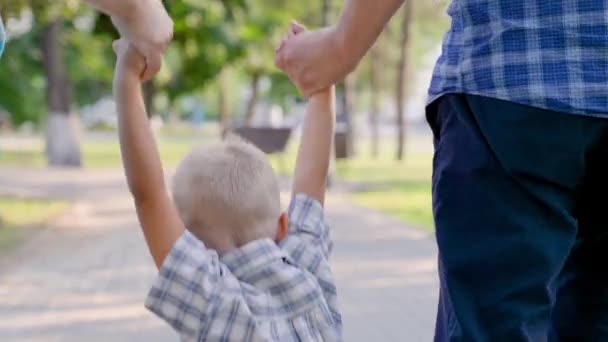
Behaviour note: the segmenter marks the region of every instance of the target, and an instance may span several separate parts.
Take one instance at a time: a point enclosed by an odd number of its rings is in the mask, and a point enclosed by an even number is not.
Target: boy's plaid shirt
[[[453,0],[448,11],[452,19],[452,25],[445,37],[442,54],[437,63],[429,92],[431,102],[446,93],[460,93],[485,96],[555,111],[604,117],[608,116],[608,0]]]
[[[298,195],[292,201],[289,212],[290,230],[288,237],[279,245],[270,239],[256,240],[220,258],[215,252],[206,249],[203,243],[187,231],[179,239],[166,259],[146,301],[146,307],[170,324],[185,341],[341,341],[342,325],[337,305],[337,294],[328,260],[332,245],[321,205],[309,197]]]

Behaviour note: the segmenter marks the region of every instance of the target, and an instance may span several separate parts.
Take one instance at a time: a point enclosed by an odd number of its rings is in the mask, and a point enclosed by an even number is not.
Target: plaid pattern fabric
[[[270,239],[256,240],[220,258],[216,252],[206,249],[203,243],[187,231],[176,243],[163,265],[146,301],[146,307],[171,325],[185,341],[341,341],[342,322],[337,306],[337,295],[328,261],[331,250],[329,228],[325,221],[321,205],[312,199],[298,194],[292,201],[289,212],[290,225],[288,237],[278,245]]]
[[[603,117],[608,117],[608,31],[608,0],[453,0],[448,10],[452,20],[451,28],[444,38],[443,51],[436,65],[429,93],[431,102],[446,93],[462,93],[485,96],[555,111]]]

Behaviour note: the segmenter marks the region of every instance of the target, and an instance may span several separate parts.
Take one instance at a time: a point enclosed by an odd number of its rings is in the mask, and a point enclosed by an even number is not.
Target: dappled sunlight
[[[357,222],[357,226],[350,229],[334,230],[334,238],[341,241],[346,240],[393,240],[397,239],[416,240],[428,239],[430,235],[425,231],[417,229],[404,229],[404,224],[397,219],[388,218],[383,214],[377,211],[361,207],[357,207],[350,205],[344,205],[351,203],[347,196],[342,195],[332,196],[330,195],[328,199],[328,207],[331,211],[332,215],[329,219],[330,223],[334,222],[338,223],[352,215],[354,210],[362,214]]]
[[[343,316],[346,340],[386,341],[391,340],[400,341],[412,331],[426,331],[430,333],[433,329],[433,321],[436,311],[438,288],[436,253],[432,236],[425,231],[408,227],[400,220],[388,217],[377,211],[360,207],[351,203],[346,195],[330,195],[327,204],[327,213],[335,244],[331,262],[339,293],[339,301]],[[360,324],[367,321],[374,322],[372,326]]]
[[[0,321],[0,329],[16,330],[25,329],[35,329],[64,326],[66,328],[71,325],[87,322],[116,321],[142,318],[149,315],[140,303],[136,303],[128,305],[116,305],[96,307],[92,305],[85,308],[59,311],[39,312],[34,313],[17,315],[12,317],[4,318]]]
[[[436,281],[436,261],[434,258],[416,259],[403,258],[390,260],[383,259],[377,260],[354,260],[354,258],[344,259],[338,257],[333,263],[333,270],[335,275],[342,282],[350,287],[354,287],[366,289],[391,288],[401,288],[414,285],[424,285],[433,286]]]

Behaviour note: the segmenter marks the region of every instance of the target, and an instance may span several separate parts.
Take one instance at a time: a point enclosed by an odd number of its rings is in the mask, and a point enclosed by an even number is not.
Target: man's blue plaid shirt
[[[608,117],[608,0],[453,0],[448,11],[452,19],[452,25],[444,40],[443,51],[436,66],[430,88],[430,102],[447,93],[460,93],[485,96],[556,111],[604,117]]]

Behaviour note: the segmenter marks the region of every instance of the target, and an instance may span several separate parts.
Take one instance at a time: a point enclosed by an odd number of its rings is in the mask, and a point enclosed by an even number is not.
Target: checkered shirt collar
[[[245,279],[254,274],[261,268],[278,260],[287,260],[288,256],[273,240],[266,238],[253,241],[222,256],[221,261],[238,279]]]

